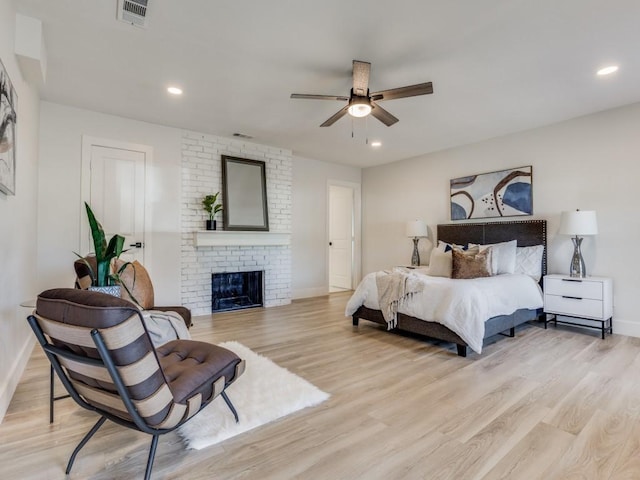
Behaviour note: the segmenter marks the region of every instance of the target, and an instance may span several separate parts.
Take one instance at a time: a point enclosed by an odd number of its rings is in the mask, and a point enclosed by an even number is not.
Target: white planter
[[[120,288],[122,288],[118,285],[114,285],[110,286],[90,286],[89,289],[91,291],[95,291],[103,293],[117,297],[121,296],[120,292]]]

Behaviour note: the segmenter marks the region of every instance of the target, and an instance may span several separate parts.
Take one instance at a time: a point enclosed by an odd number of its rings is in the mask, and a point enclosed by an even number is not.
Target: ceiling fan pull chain
[[[352,138],[354,138],[354,120],[352,116],[351,118],[351,122]]]
[[[365,117],[365,144],[368,145],[368,117],[369,116]]]

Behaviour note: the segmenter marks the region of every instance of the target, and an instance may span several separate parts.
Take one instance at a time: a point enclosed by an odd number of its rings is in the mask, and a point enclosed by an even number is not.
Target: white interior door
[[[352,188],[344,186],[330,185],[329,190],[329,291],[337,291],[343,289],[352,289],[354,228],[354,192]]]
[[[148,152],[133,148],[125,148],[121,145],[108,145],[109,142],[89,139],[83,147],[83,166],[88,173],[88,179],[84,179],[83,197],[90,205],[98,221],[102,224],[108,241],[115,233],[125,237],[125,249],[129,249],[120,258],[126,261],[137,260],[144,264],[145,240],[145,205],[146,163]],[[83,203],[81,220],[83,241],[83,252],[94,251]]]

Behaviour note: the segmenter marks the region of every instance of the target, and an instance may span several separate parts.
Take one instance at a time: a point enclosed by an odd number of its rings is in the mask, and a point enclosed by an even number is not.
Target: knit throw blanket
[[[421,290],[421,282],[414,276],[399,272],[381,271],[376,274],[376,282],[380,308],[390,331],[397,326],[397,315],[399,306],[414,294]]]
[[[156,347],[173,340],[182,339],[191,339],[190,334],[181,316],[174,312],[168,311],[144,310],[141,313],[146,327],[149,333],[152,343]]]

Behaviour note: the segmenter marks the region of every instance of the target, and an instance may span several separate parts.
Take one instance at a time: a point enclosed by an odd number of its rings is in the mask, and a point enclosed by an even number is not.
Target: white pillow
[[[493,247],[492,262],[492,275],[503,274],[510,274],[514,273],[516,264],[516,256],[517,240],[512,240],[512,241],[493,244],[479,245],[481,251],[489,247]],[[469,244],[469,248],[474,246],[477,244]]]
[[[451,248],[450,244],[444,242],[439,240],[438,242],[437,249],[443,252],[447,251],[447,247]]]
[[[437,248],[442,251],[445,252],[445,251],[449,252],[453,247],[457,247],[466,250],[468,247],[465,245],[452,244],[444,242],[439,240],[438,243]]]
[[[431,252],[429,266],[428,275],[433,276],[451,278],[452,272],[452,251],[445,252],[435,247]]]
[[[516,248],[516,265],[514,273],[523,274],[530,276],[537,282],[539,282],[542,275],[542,261],[544,250],[544,245],[535,245],[537,246],[521,247]]]

